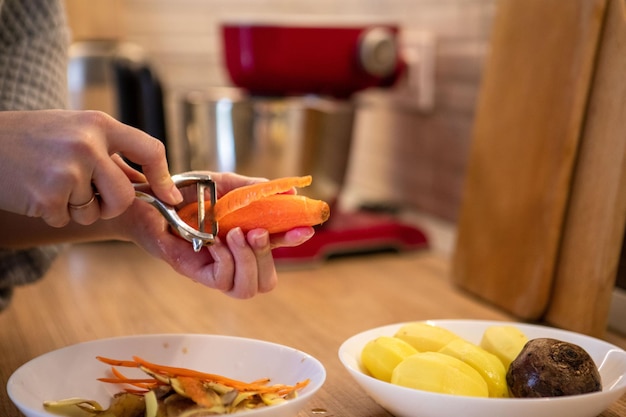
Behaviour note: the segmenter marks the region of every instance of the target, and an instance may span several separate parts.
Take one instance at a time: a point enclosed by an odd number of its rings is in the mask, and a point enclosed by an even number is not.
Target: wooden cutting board
[[[587,114],[574,176],[551,298],[546,315],[546,321],[554,325],[601,338],[606,332],[614,284],[619,263],[626,218],[626,0],[609,0],[606,18],[589,100]]]
[[[474,127],[462,206],[459,215],[457,244],[453,258],[452,279],[460,287],[523,319],[538,320],[543,316],[549,303],[572,181],[607,0],[500,0],[492,31],[491,47],[483,78]]]

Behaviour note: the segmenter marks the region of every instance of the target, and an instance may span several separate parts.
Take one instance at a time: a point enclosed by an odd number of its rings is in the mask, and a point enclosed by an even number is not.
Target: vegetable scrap
[[[309,384],[308,378],[294,385],[276,384],[270,385],[269,378],[248,382],[241,381],[223,376],[194,370],[151,363],[142,358],[135,356],[130,360],[120,360],[97,356],[98,360],[111,366],[111,376],[98,378],[99,382],[125,385],[126,387],[112,398],[109,408],[105,409],[96,401],[79,398],[72,398],[55,401],[44,401],[45,410],[67,417],[196,417],[234,413],[257,408],[277,405],[297,397],[297,392]],[[118,368],[138,368],[150,377],[147,378],[131,378],[124,375]]]

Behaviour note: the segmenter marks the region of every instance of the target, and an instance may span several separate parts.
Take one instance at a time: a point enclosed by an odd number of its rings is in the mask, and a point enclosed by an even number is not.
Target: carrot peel
[[[300,188],[308,186],[312,183],[312,175],[299,177],[285,177],[263,182],[255,183],[232,190],[217,200],[214,211],[214,216],[216,221],[220,221],[224,216],[237,210],[255,201],[268,196],[287,192],[294,188]]]
[[[241,392],[269,393],[273,393],[283,396],[303,388],[309,383],[309,379],[299,382],[294,385],[286,385],[282,384],[268,385],[270,379],[266,379],[249,382],[240,381],[216,374],[206,373],[190,369],[157,364],[149,362],[139,357],[134,356],[132,361],[115,360],[98,356],[97,359],[106,364],[114,364],[111,366],[128,367],[147,369],[150,373],[168,378],[173,378],[182,379],[186,386],[194,387],[196,383],[189,380],[194,380],[200,382],[212,382],[221,384],[228,387],[236,389]],[[128,378],[115,369],[113,369],[114,378],[99,378],[100,382],[113,383],[125,383],[140,388],[148,389],[163,384],[157,378],[151,379],[136,379]]]

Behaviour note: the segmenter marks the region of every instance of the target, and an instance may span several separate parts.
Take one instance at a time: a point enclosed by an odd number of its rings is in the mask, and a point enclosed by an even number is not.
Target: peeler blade
[[[171,176],[174,182],[178,188],[183,188],[191,186],[196,186],[196,196],[198,204],[198,229],[191,227],[181,219],[174,207],[164,203],[153,195],[148,184],[144,183],[140,184],[134,184],[136,197],[141,200],[149,203],[159,211],[174,230],[183,238],[192,243],[194,251],[199,252],[203,246],[212,245],[215,241],[218,231],[218,226],[212,214],[212,210],[216,201],[216,186],[210,175],[196,172],[189,172]],[[206,209],[206,203],[207,193],[209,201],[209,210]],[[205,231],[209,225],[209,232]]]

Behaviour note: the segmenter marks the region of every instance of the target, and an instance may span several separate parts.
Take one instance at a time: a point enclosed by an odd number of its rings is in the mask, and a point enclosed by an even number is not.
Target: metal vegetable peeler
[[[206,197],[204,192],[208,191],[208,202],[210,202],[210,207],[214,207],[216,200],[216,186],[210,175],[192,172],[179,174],[173,175],[172,178],[174,182],[179,189],[189,186],[195,185],[198,205],[198,229],[191,227],[180,218],[175,208],[169,205],[164,203],[151,194],[150,186],[146,183],[134,184],[136,197],[150,204],[156,208],[173,228],[186,240],[192,243],[195,252],[199,252],[203,246],[213,244],[218,232],[218,224],[210,214],[207,219],[205,208]]]

